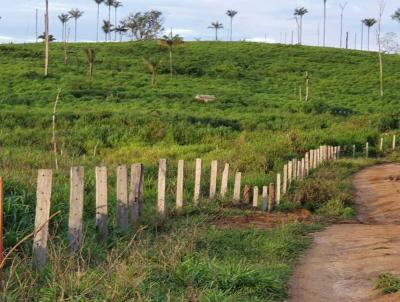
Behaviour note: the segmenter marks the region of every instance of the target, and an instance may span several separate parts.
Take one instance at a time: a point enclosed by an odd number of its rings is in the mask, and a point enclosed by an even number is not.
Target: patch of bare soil
[[[305,209],[301,209],[290,213],[270,213],[270,214],[262,212],[245,216],[240,216],[226,217],[219,219],[216,223],[217,227],[224,229],[243,229],[255,227],[261,229],[268,229],[280,225],[295,222],[301,222],[306,221],[311,219],[311,213]]]
[[[400,276],[400,164],[389,164],[369,168],[357,174],[354,179],[354,186],[356,190],[356,200],[359,214],[358,219],[363,224],[344,224],[331,226],[327,230],[314,234],[314,242],[311,248],[302,258],[294,273],[290,285],[290,301],[309,302],[352,301],[376,301],[383,302],[400,301],[400,295],[396,294],[383,296],[374,289],[374,281],[381,272],[389,272]]]

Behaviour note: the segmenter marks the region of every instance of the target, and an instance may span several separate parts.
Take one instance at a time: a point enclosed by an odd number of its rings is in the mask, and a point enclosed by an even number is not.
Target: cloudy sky
[[[199,38],[204,40],[212,39],[214,34],[208,27],[212,21],[218,20],[223,23],[225,27],[220,34],[221,38],[227,39],[229,31],[229,20],[225,13],[226,9],[233,9],[239,12],[234,21],[234,40],[244,39],[258,41],[282,42],[291,40],[292,31],[296,32],[296,24],[292,17],[294,8],[304,6],[311,12],[304,17],[303,44],[318,45],[318,25],[322,33],[323,0],[170,0],[122,0],[124,6],[119,9],[119,17],[122,18],[132,12],[154,9],[160,10],[164,13],[165,27],[170,28],[188,40]],[[13,0],[0,10],[0,42],[20,42],[33,41],[35,37],[35,10],[39,9],[39,33],[43,31],[43,18],[44,0]],[[327,42],[328,46],[339,46],[340,8],[338,4],[348,2],[345,12],[344,20],[344,31],[348,31],[350,36],[350,44],[353,48],[356,32],[359,45],[361,32],[361,18],[377,18],[378,12],[378,0],[328,0]],[[50,0],[50,32],[60,39],[61,31],[61,25],[56,16],[75,7],[84,11],[84,15],[78,22],[78,39],[82,41],[94,41],[96,36],[96,6],[94,0]],[[399,0],[386,0],[386,7],[382,31],[400,33],[400,23],[396,23],[389,17],[400,5]],[[107,8],[102,5],[101,14],[101,19],[107,19]]]

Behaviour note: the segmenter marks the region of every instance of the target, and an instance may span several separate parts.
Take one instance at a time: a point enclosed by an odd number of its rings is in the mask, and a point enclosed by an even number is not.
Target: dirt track
[[[380,296],[378,292],[374,290],[374,280],[381,272],[390,272],[400,275],[400,164],[387,164],[366,169],[357,174],[354,179],[359,224],[351,224],[335,225],[322,232],[314,234],[314,242],[311,248],[302,258],[294,273],[290,285],[291,302],[317,302],[378,301],[383,302],[400,301],[400,295]]]

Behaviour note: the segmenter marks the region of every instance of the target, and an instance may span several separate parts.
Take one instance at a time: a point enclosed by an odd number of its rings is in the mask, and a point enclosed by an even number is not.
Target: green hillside
[[[174,52],[175,77],[169,75],[168,54],[154,42],[134,42],[102,44],[70,44],[68,54],[68,64],[64,64],[63,44],[51,44],[50,77],[43,77],[44,45],[0,45],[0,174],[5,180],[5,245],[8,249],[33,230],[37,168],[55,168],[52,148],[52,114],[57,92],[62,89],[57,109],[56,136],[60,169],[55,172],[51,212],[61,211],[52,224],[52,260],[57,260],[57,265],[51,266],[40,276],[30,269],[31,243],[24,243],[16,255],[17,268],[8,263],[5,279],[9,282],[4,300],[11,301],[156,301],[278,301],[286,297],[285,284],[299,252],[310,243],[307,233],[318,228],[318,224],[291,224],[265,232],[257,230],[221,230],[210,226],[217,218],[244,213],[238,209],[222,209],[223,200],[199,210],[190,205],[193,192],[194,158],[204,158],[203,196],[208,195],[209,161],[230,162],[232,169],[243,171],[243,183],[261,186],[270,183],[286,161],[322,144],[349,146],[355,143],[360,153],[366,141],[371,141],[370,155],[375,155],[375,144],[382,133],[397,133],[399,126],[400,102],[400,56],[385,55],[385,97],[379,95],[378,55],[374,53],[324,48],[243,43],[189,42]],[[115,228],[115,166],[140,162],[145,164],[145,213],[142,223],[148,227],[138,232],[138,241],[131,241],[133,232],[126,234]],[[69,168],[73,165],[85,165],[85,207],[86,243],[80,258],[69,254],[66,239],[69,187]],[[94,177],[93,168],[97,165],[108,165],[110,174],[110,238],[106,243],[97,241],[94,223],[95,210]],[[161,223],[155,219],[156,181],[159,158],[167,158],[169,170],[167,188],[170,221]],[[181,215],[173,211],[176,166],[178,158],[186,160],[187,181],[185,185],[185,200],[190,203]],[[328,196],[335,196],[349,186],[339,182],[360,167],[345,163],[336,170],[338,179],[330,180]],[[156,87],[150,87],[150,76],[142,58],[157,58],[163,60]],[[83,50],[89,46],[97,52],[93,81],[88,80],[86,58]],[[306,71],[311,76],[311,100],[304,101]],[[216,101],[207,104],[194,100],[197,94],[216,95]],[[281,210],[291,209],[294,205],[288,200]]]

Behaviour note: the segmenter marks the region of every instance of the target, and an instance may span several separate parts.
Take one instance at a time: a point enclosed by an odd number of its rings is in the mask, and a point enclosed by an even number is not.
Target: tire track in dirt
[[[381,272],[390,272],[400,275],[400,164],[387,164],[368,168],[356,174],[353,180],[359,224],[346,224],[334,225],[321,232],[314,234],[314,242],[309,251],[304,254],[295,270],[289,285],[291,302],[324,302],[377,301],[381,302],[400,301],[400,295],[381,296],[374,288],[374,281]]]

